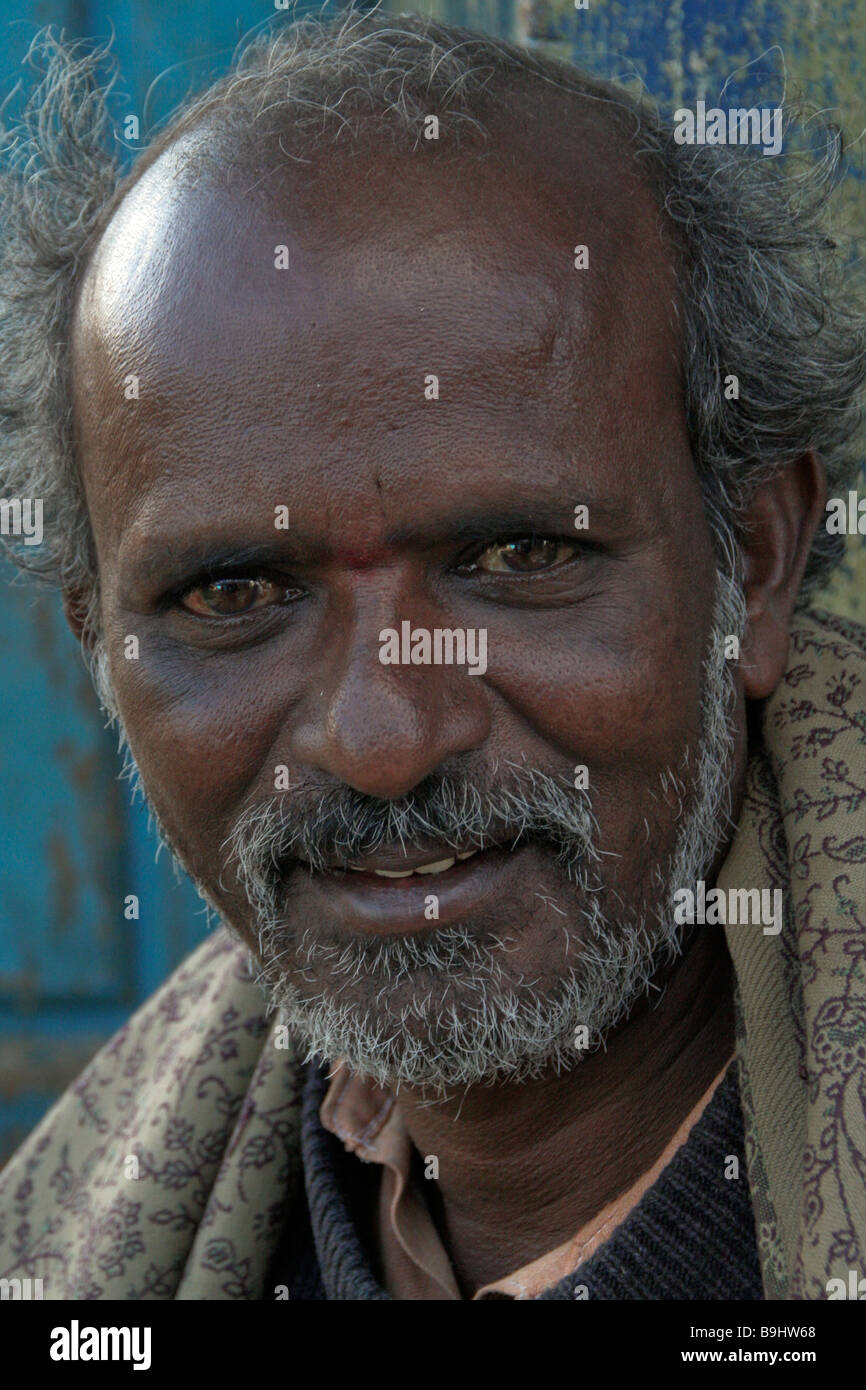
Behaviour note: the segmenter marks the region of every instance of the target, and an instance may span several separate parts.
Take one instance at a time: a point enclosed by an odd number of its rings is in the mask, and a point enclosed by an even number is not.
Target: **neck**
[[[585,1058],[572,1071],[517,1085],[476,1086],[432,1105],[421,1092],[401,1087],[398,1104],[414,1145],[421,1154],[438,1156],[442,1231],[461,1287],[469,1293],[561,1245],[650,1169],[734,1050],[731,968],[722,934],[701,926],[663,981],[661,998],[654,992],[607,1041],[607,1048]]]

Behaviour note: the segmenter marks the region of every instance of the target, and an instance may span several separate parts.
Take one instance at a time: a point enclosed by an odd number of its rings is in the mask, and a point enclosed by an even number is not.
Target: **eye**
[[[254,610],[286,602],[299,595],[300,591],[264,577],[227,576],[214,578],[187,591],[180,599],[180,605],[188,611],[199,616],[210,617],[231,617],[243,615]]]
[[[524,575],[550,569],[574,557],[579,547],[574,543],[551,538],[522,537],[517,539],[493,544],[486,547],[460,568],[464,573],[475,572]]]

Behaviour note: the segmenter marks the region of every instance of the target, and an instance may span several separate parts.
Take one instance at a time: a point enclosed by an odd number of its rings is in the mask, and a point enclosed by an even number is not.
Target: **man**
[[[667,125],[619,91],[545,59],[424,20],[350,16],[332,25],[301,24],[253,45],[228,77],[180,113],[117,189],[84,59],[53,48],[32,137],[7,176],[5,440],[6,493],[46,495],[46,543],[19,558],[56,579],[163,836],[224,924],[102,1052],[7,1167],[0,1202],[0,1274],[43,1278],[46,1299],[825,1298],[853,1270],[866,1275],[864,916],[863,630],[805,607],[840,557],[824,508],[856,478],[857,393],[866,375],[866,326],[839,274],[823,220],[839,150],[795,182],[756,151],[680,145]]]

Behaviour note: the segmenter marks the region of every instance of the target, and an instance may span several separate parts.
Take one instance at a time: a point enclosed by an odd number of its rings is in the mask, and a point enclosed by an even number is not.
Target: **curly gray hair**
[[[756,487],[803,452],[814,449],[822,458],[831,495],[853,484],[858,468],[859,393],[866,378],[866,317],[852,296],[840,250],[828,232],[828,207],[843,166],[842,136],[835,125],[813,121],[809,129],[813,149],[764,160],[745,147],[678,145],[672,127],[646,100],[534,51],[419,17],[350,12],[334,21],[310,19],[255,37],[242,48],[227,75],[174,114],[123,178],[109,116],[109,84],[99,83],[107,49],[65,44],[46,31],[31,50],[42,75],[17,121],[2,129],[0,188],[0,488],[8,496],[43,498],[46,540],[38,547],[5,541],[19,565],[85,598],[91,634],[99,638],[98,577],[89,518],[75,462],[68,380],[71,313],[90,250],[125,192],[171,141],[207,118],[222,134],[219,157],[241,160],[269,124],[320,146],[327,140],[360,139],[373,122],[407,149],[419,141],[426,115],[446,112],[457,138],[483,136],[482,114],[505,110],[517,83],[530,92],[558,90],[593,103],[640,167],[666,219],[677,263],[683,397],[693,452],[719,557],[736,572],[744,511]],[[842,539],[818,528],[799,599],[824,583],[843,553]],[[804,126],[785,110],[786,150]],[[739,379],[739,400],[725,400],[723,381],[729,372]]]

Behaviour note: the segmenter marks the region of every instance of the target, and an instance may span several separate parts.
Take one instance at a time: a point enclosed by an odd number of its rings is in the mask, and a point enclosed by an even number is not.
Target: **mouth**
[[[455,924],[490,910],[519,894],[518,880],[527,866],[527,857],[538,852],[528,845],[507,849],[497,846],[448,852],[431,848],[379,853],[316,871],[300,860],[299,865],[307,870],[300,893],[310,896],[309,907],[348,929],[376,935],[413,934]]]
[[[480,852],[476,849],[457,853],[453,856],[423,863],[410,868],[398,869],[375,867],[369,867],[363,864],[351,864],[347,866],[348,870],[357,873],[371,874],[378,877],[395,879],[409,877],[414,874],[423,875],[437,875],[447,872],[459,861],[463,862],[473,857]]]

